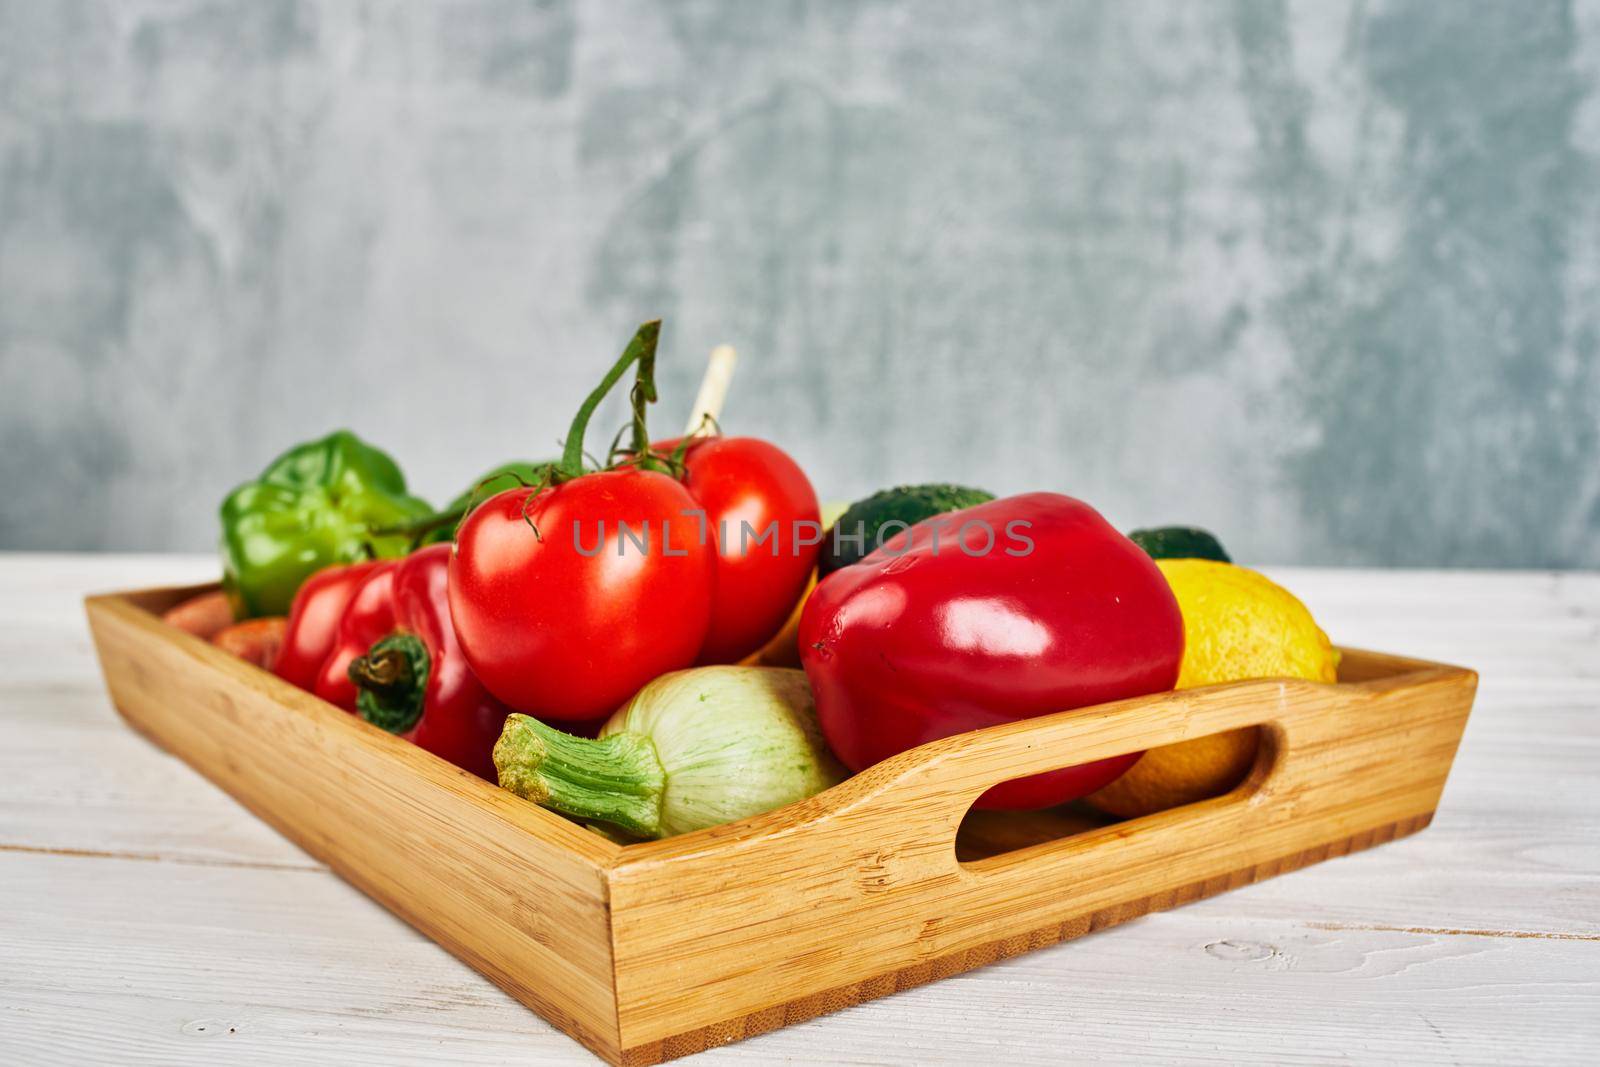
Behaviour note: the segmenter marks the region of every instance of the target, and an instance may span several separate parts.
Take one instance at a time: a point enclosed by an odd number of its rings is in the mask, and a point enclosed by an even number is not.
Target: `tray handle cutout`
[[[1339,687],[1292,680],[1263,680],[1168,693],[1074,710],[988,729],[926,745],[874,767],[851,781],[863,794],[841,804],[856,816],[883,822],[882,832],[904,840],[907,818],[923,824],[919,836],[938,855],[929,857],[937,866],[971,877],[1071,860],[1113,842],[1153,832],[1215,833],[1238,820],[1234,809],[1263,804],[1274,796],[1276,779],[1294,763],[1298,717],[1290,712],[1305,705],[1370,699],[1352,686]],[[1025,776],[1249,726],[1261,727],[1262,742],[1255,766],[1240,785],[1223,796],[961,864],[956,859],[956,836],[962,820],[980,795],[996,784]]]
[[[1149,818],[1214,802],[1247,803],[1274,773],[1282,743],[1280,732],[1269,724],[1249,728],[1255,748],[1249,762],[1218,789],[1136,817],[1121,817],[1109,813],[1084,800],[1037,810],[998,810],[979,807],[978,801],[966,812],[959,827],[955,844],[958,858],[966,870],[984,870],[1006,856],[1073,837],[1124,828],[1139,818]]]
[[[1250,726],[1260,726],[1271,759],[1260,758],[1245,782],[1223,798],[1265,800],[1281,785],[1277,780],[1309,752],[1320,759],[1366,717],[1390,701],[1440,708],[1436,714],[1464,719],[1476,676],[1461,668],[1346,648],[1340,683],[1326,684],[1296,679],[1259,679],[1156,694],[1056,713],[937,740],[879,763],[792,812],[797,819],[880,819],[889,825],[913,812],[922,820],[934,815],[953,831],[976,798],[992,786],[1008,780]],[[1456,700],[1439,701],[1440,690],[1459,689],[1467,704],[1459,708]]]

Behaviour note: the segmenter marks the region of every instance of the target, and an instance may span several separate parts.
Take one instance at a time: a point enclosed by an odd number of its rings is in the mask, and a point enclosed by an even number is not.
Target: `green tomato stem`
[[[635,382],[630,393],[632,412],[631,424],[632,432],[632,453],[636,466],[645,470],[664,470],[664,465],[651,452],[649,435],[647,427],[647,406],[659,399],[654,375],[655,363],[655,350],[653,346],[641,357],[637,365]]]
[[[410,521],[385,526],[370,531],[371,536],[404,536],[414,538],[419,538],[448,525],[452,526],[460,522],[471,508],[467,504],[436,512]]]
[[[562,732],[524,714],[509,715],[492,754],[501,787],[577,820],[599,822],[618,827],[640,838],[661,837],[661,808],[667,779],[652,740],[642,733],[624,732],[599,739],[581,738]]]
[[[661,320],[652,320],[641,325],[619,359],[608,372],[600,384],[587,397],[574,418],[565,441],[563,455],[555,471],[555,480],[562,481],[582,476],[584,470],[584,436],[594,411],[634,361],[643,361],[641,365],[649,368],[649,400],[654,400],[653,367]],[[643,431],[642,422],[635,426],[635,436]],[[635,400],[635,412],[641,411],[640,402]]]

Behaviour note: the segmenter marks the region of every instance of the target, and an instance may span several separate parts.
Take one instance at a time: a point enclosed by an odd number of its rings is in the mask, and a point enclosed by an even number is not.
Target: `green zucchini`
[[[1126,535],[1153,559],[1196,558],[1228,563],[1233,562],[1218,539],[1210,532],[1201,528],[1189,526],[1168,526],[1164,527],[1135,529]]]
[[[858,562],[878,547],[879,534],[887,524],[894,523],[884,540],[891,538],[902,529],[935,516],[985,503],[994,499],[993,495],[983,490],[950,484],[940,483],[899,487],[883,490],[851,505],[825,536],[818,567],[819,577]]]

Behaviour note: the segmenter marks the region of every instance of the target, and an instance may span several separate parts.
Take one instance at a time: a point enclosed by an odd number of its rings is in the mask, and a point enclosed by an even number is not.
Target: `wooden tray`
[[[111,697],[126,720],[216,783],[300,846],[609,1062],[648,1065],[754,1035],[1418,831],[1435,810],[1473,700],[1477,676],[1469,670],[1347,649],[1337,686],[1287,680],[1252,681],[1095,706],[945,739],[887,760],[816,798],[758,817],[660,842],[619,846],[465,772],[163,622],[156,615],[200,587],[91,597],[86,608]],[[1057,838],[1072,822],[1056,815],[973,818],[959,857],[956,836],[975,797],[1002,780],[1253,724],[1263,726],[1262,752],[1248,780],[1225,797]]]

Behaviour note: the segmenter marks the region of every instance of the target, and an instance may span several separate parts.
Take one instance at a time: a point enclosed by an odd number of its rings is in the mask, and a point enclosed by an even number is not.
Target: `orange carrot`
[[[282,645],[288,619],[279,615],[253,619],[226,627],[214,635],[211,640],[214,645],[266,670],[272,670]]]
[[[232,610],[224,593],[219,590],[198,595],[182,602],[165,612],[162,617],[164,621],[198,637],[209,640],[234,621]]]

